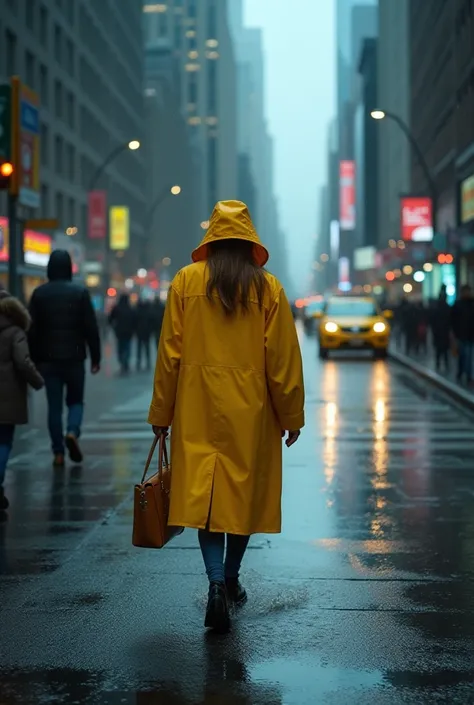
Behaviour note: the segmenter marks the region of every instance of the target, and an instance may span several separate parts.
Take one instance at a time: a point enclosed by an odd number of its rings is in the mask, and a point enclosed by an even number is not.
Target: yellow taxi
[[[330,351],[341,350],[372,350],[376,358],[386,358],[390,336],[390,326],[388,320],[393,316],[390,311],[381,311],[375,299],[368,297],[342,296],[332,296],[327,301],[320,315],[319,340],[319,355],[321,359],[327,359]]]

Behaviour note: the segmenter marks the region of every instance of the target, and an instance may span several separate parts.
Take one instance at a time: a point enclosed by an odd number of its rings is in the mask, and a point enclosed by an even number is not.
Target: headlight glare
[[[338,327],[336,323],[332,322],[327,322],[325,325],[325,331],[329,333],[336,333],[338,329]]]
[[[386,324],[382,322],[378,322],[374,324],[373,328],[374,332],[379,333],[384,333],[386,330]]]

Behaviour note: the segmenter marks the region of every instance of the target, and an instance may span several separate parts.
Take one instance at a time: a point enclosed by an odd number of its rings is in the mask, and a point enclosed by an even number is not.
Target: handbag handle
[[[161,472],[164,464],[169,465],[167,445],[166,444],[166,438],[162,433],[159,437],[155,435],[149,452],[145,466],[144,472],[142,477],[141,484],[144,483],[152,461],[157,446],[159,443],[158,466],[158,471]]]

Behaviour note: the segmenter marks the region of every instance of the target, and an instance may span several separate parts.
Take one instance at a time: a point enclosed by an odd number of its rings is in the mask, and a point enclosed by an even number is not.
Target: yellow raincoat
[[[206,263],[208,243],[221,239],[238,238],[254,242],[255,261],[262,267],[269,255],[260,242],[245,205],[237,201],[227,201],[216,204],[205,239],[193,254],[194,263],[177,274],[170,288],[163,323],[156,367],[153,394],[148,421],[155,426],[172,426],[171,443],[172,482],[169,524],[235,534],[278,533],[281,529],[282,449],[282,429],[297,430],[304,426],[304,393],[301,356],[291,309],[281,285],[275,277],[266,273],[267,286],[262,311],[254,297],[249,312],[227,317],[219,301],[211,302],[206,296],[208,273]]]

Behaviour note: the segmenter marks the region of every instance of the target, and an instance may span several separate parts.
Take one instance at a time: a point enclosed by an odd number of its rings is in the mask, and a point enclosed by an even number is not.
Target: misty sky
[[[275,139],[276,158],[275,189],[279,204],[281,220],[287,239],[293,282],[300,282],[302,271],[309,276],[309,263],[314,257],[315,238],[318,226],[318,188],[325,183],[327,126],[335,111],[335,71],[334,4],[332,0],[245,0],[245,24],[260,27],[264,30],[264,44],[266,63],[266,108],[270,131]]]

